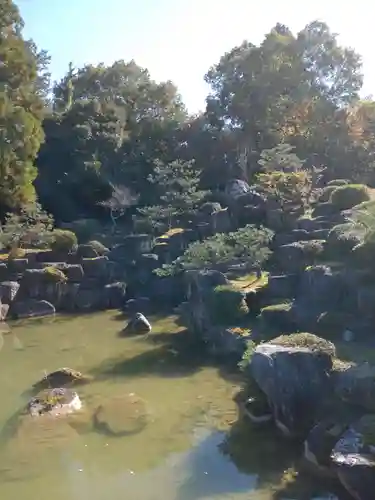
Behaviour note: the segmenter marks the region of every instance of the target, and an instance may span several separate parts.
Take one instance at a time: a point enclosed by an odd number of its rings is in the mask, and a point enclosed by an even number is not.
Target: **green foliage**
[[[63,271],[53,266],[49,266],[43,269],[43,271],[48,281],[52,283],[63,283],[67,282],[67,278]]]
[[[119,205],[115,187],[131,191],[132,198],[142,193],[141,203],[152,201],[153,187],[147,178],[152,174],[156,160],[170,162],[172,153],[178,144],[177,129],[186,117],[186,112],[176,88],[169,82],[157,83],[151,79],[149,73],[134,62],[115,61],[111,66],[99,65],[87,65],[82,68],[69,67],[66,76],[53,88],[53,103],[54,113],[44,123],[46,141],[38,157],[39,174],[36,184],[38,193],[42,201],[56,216],[59,221],[69,221],[82,217],[91,217],[99,212],[98,204],[104,203],[103,211],[113,213],[113,206],[118,213],[124,208],[123,199]]]
[[[254,353],[256,346],[255,342],[250,340],[251,341],[247,341],[246,346],[246,348],[241,360],[238,364],[240,371],[245,372],[245,375],[248,370],[251,360],[252,357]]]
[[[237,178],[258,182],[256,187],[285,212],[301,212],[308,208],[314,196],[313,189],[336,177],[323,192],[321,200],[329,199],[328,187],[337,186],[347,178],[354,182],[375,185],[375,103],[369,99],[359,100],[362,78],[360,57],[352,50],[342,46],[326,24],[315,20],[295,35],[285,26],[278,24],[257,44],[248,41],[230,50],[207,72],[206,82],[211,86],[205,111],[195,116],[188,115],[176,88],[171,82],[155,82],[147,70],[133,62],[116,61],[111,65],[89,64],[77,69],[70,63],[65,75],[50,92],[48,70],[49,56],[32,42],[22,40],[22,23],[14,1],[3,0],[0,12],[0,33],[7,33],[0,48],[0,170],[0,216],[10,209],[15,213],[34,199],[34,184],[42,207],[53,214],[58,226],[81,219],[112,221],[114,234],[122,223],[125,231],[133,230],[158,234],[175,225],[186,227],[201,208],[203,213],[214,208],[203,204],[207,200],[225,202],[224,187],[226,182]],[[218,236],[218,257],[213,256],[215,248],[196,247],[194,251],[200,252],[199,263],[228,261],[230,254]],[[82,243],[94,238],[99,231],[81,231],[69,227]],[[339,204],[350,208],[357,199],[348,203],[345,194]],[[135,214],[134,228],[128,228],[128,216]]]
[[[51,241],[53,225],[53,218],[42,209],[39,204],[34,203],[26,206],[13,213],[8,213],[5,219],[5,223],[1,226],[0,241],[6,248],[18,247],[37,248],[47,248]]]
[[[0,206],[1,212],[11,209],[18,209],[24,205],[35,201],[35,193],[33,184],[36,174],[34,162],[43,139],[42,121],[43,117],[43,104],[38,91],[38,60],[32,43],[24,40],[22,34],[23,23],[16,5],[11,0],[3,0],[0,9],[0,31],[1,35],[0,48],[0,166]]]
[[[230,285],[222,285],[216,287],[213,291],[209,302],[210,314],[213,322],[217,324],[228,325],[234,324],[244,318],[249,312],[244,295],[242,292]]]
[[[153,174],[149,177],[149,181],[154,185],[159,195],[158,205],[151,206],[137,209],[140,215],[153,232],[160,227],[171,227],[172,223],[179,225],[181,221],[181,217],[188,218],[194,214],[198,206],[204,198],[207,192],[198,189],[200,172],[195,169],[193,162],[182,162],[177,160],[167,164],[156,162]]]
[[[288,173],[275,171],[270,173],[260,174],[257,177],[257,182],[259,191],[266,195],[268,199],[272,200],[285,212],[295,209],[302,209],[306,208],[310,199],[311,191],[311,176],[305,171]]]
[[[286,143],[281,143],[271,149],[265,149],[261,152],[259,161],[258,162],[264,172],[272,172],[276,171],[283,172],[297,172],[301,170],[304,163],[294,152],[295,147]]]
[[[339,261],[350,257],[353,248],[364,241],[366,230],[364,227],[357,223],[353,222],[354,223],[347,223],[334,226],[330,231],[328,235],[325,251],[327,257],[331,260]]]
[[[249,265],[262,264],[271,254],[269,247],[273,234],[268,228],[258,228],[252,225],[248,225],[235,232],[224,234],[219,233],[201,242],[194,242],[189,245],[184,254],[171,264],[157,271],[157,274],[173,274],[178,272],[183,268],[202,269],[207,268],[207,269],[227,267],[231,264],[243,262]]]
[[[370,199],[369,191],[366,185],[360,184],[349,184],[347,185],[339,186],[331,193],[330,202],[339,210],[345,210],[350,209],[357,205]]]
[[[296,208],[304,209],[310,200],[312,188],[312,179],[310,174],[302,168],[304,162],[298,158],[296,154],[292,152],[294,148],[288,144],[279,144],[275,148],[262,151],[258,162],[263,171],[256,176],[257,189],[274,202],[285,211],[289,211]]]
[[[72,231],[66,230],[57,229],[53,231],[53,239],[51,245],[52,250],[59,252],[71,252],[76,248],[78,243],[76,235]]]

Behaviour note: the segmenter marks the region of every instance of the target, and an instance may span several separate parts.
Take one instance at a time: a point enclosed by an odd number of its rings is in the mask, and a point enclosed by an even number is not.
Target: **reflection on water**
[[[118,333],[124,325],[111,312],[75,318],[59,318],[55,320],[24,322],[2,331],[0,357],[0,497],[6,499],[43,500],[101,500],[109,498],[113,500],[229,500],[276,500],[275,492],[285,470],[294,465],[297,452],[269,432],[256,430],[237,422],[237,413],[232,397],[237,385],[221,372],[206,363],[204,354],[175,323],[173,318],[153,319],[153,333],[146,338],[119,338]],[[79,414],[59,420],[41,419],[30,421],[21,411],[30,397],[32,385],[47,373],[63,366],[71,367],[93,377],[93,382],[76,388],[85,406]],[[117,398],[134,394],[145,402],[148,416],[147,425],[142,430],[117,437],[105,432],[96,432],[93,416],[99,406],[118,409]],[[296,500],[311,500],[311,496],[295,496]],[[124,423],[117,416],[116,426]],[[116,405],[105,404],[116,400]]]

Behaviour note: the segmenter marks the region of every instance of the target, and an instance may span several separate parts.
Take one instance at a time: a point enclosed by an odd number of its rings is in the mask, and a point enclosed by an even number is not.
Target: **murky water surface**
[[[191,344],[184,331],[176,325],[175,318],[152,318],[154,332],[146,338],[125,338],[118,335],[125,321],[113,312],[70,318],[58,318],[54,320],[25,322],[12,327],[0,337],[0,499],[5,500],[160,500],[270,500],[293,497],[278,494],[284,471],[294,465],[295,453],[288,444],[266,431],[261,431],[237,422],[237,410],[231,398],[238,388],[236,381],[217,368],[208,365],[202,352]],[[92,383],[76,388],[83,402],[83,409],[78,415],[57,420],[46,419],[30,420],[18,414],[31,396],[30,387],[48,372],[64,366],[76,369],[93,377]],[[139,415],[123,415],[112,402],[125,397],[132,393],[143,401],[145,414],[140,426],[136,426]],[[99,407],[105,407],[111,426],[99,426],[93,417]],[[296,495],[297,499],[306,500],[314,497]]]

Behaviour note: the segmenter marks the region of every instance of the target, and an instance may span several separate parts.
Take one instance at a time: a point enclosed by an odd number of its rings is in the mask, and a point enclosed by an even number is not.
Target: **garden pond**
[[[208,361],[203,349],[178,325],[174,316],[149,318],[153,325],[152,333],[144,337],[126,337],[119,335],[126,320],[113,311],[76,317],[57,317],[53,319],[25,321],[4,328],[0,336],[0,495],[1,499],[44,500],[134,500],[272,500],[278,498],[302,500],[335,497],[327,496],[315,497],[301,493],[280,495],[280,490],[299,453],[281,438],[271,432],[252,428],[249,423],[238,420],[238,412],[233,397],[240,385],[239,377]],[[91,382],[76,388],[83,404],[82,416],[62,417],[54,420],[41,418],[20,420],[19,413],[30,398],[32,385],[48,373],[61,367],[70,367],[92,377]],[[93,425],[95,409],[109,401],[131,394],[141,399],[147,409],[147,423],[135,432],[114,434]],[[113,419],[128,418],[120,414],[108,416]]]

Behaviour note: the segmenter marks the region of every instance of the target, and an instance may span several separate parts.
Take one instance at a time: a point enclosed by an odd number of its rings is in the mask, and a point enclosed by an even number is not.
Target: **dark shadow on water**
[[[340,500],[347,500],[336,482],[327,481],[312,475],[302,465],[302,446],[282,436],[273,425],[262,427],[255,426],[245,419],[240,419],[232,427],[219,446],[221,453],[233,462],[239,471],[245,474],[256,475],[258,479],[256,488],[272,490],[272,500],[283,500],[290,497],[296,500],[310,500],[315,497],[327,498],[329,493],[337,494]],[[286,474],[286,471],[295,471],[296,475]]]
[[[179,488],[177,496],[179,500],[197,500],[250,492],[258,490],[268,490],[271,499],[278,500],[289,498],[296,500],[310,500],[318,497],[322,499],[327,498],[329,493],[337,494],[340,500],[348,499],[336,490],[334,485],[324,482],[302,471],[300,466],[301,446],[292,443],[281,436],[272,426],[263,428],[255,427],[248,421],[241,420],[236,422],[230,431],[226,433],[215,431],[211,432],[203,429],[204,435],[186,456],[182,464],[183,469],[187,473],[187,477]],[[299,471],[295,476],[284,473],[289,470]],[[288,483],[285,478],[293,478]]]
[[[160,376],[177,377],[189,375],[210,364],[207,360],[204,346],[202,343],[194,341],[188,333],[184,330],[173,334],[167,333],[159,333],[134,337],[134,341],[139,341],[148,344],[153,344],[155,347],[128,359],[121,357],[107,360],[93,370],[91,373],[95,378],[106,378],[114,376],[138,376],[154,374]]]
[[[268,425],[260,427],[252,425],[247,419],[242,418],[233,424],[220,446],[221,453],[233,462],[239,471],[246,474],[257,474],[259,478],[258,485],[260,487],[279,482],[285,470],[295,466],[301,453],[301,447],[294,443],[289,441],[282,437],[272,425]]]

